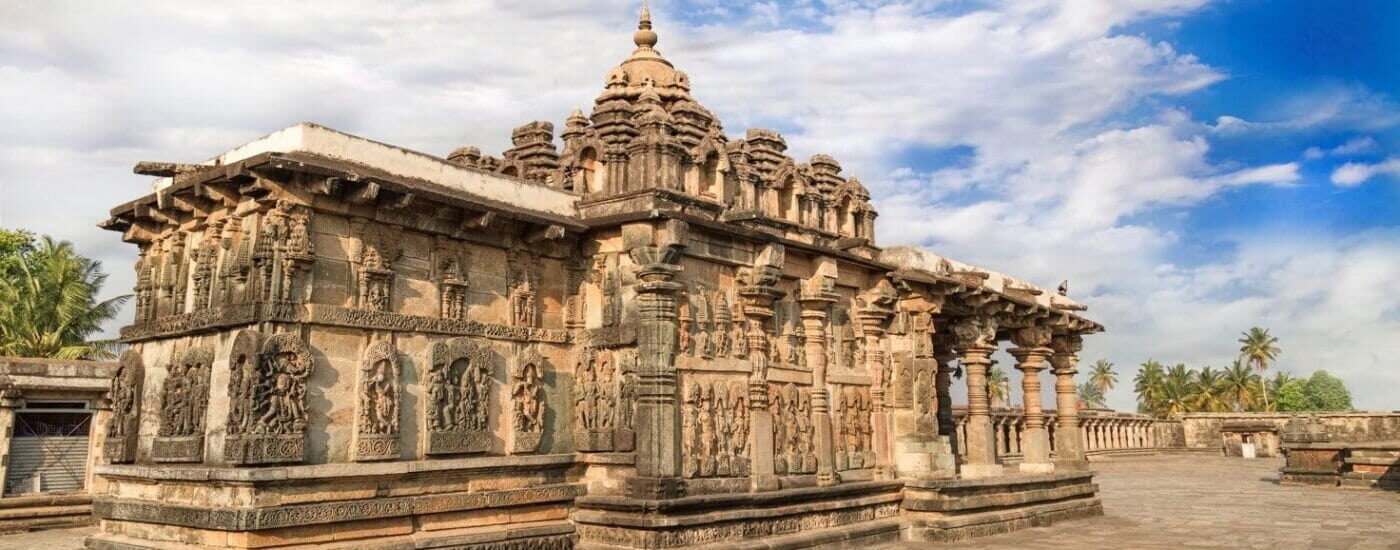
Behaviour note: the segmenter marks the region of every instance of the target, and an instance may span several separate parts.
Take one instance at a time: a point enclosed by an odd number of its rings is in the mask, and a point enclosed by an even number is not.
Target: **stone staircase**
[[[41,529],[89,525],[95,523],[92,513],[92,499],[90,495],[82,494],[50,495],[12,497],[0,498],[0,533],[10,533]]]

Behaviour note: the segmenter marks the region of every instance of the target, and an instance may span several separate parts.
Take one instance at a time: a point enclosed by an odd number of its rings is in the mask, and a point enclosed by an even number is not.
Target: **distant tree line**
[[[1241,345],[1239,357],[1228,368],[1218,369],[1208,366],[1195,369],[1181,363],[1168,366],[1151,359],[1143,363],[1133,381],[1138,400],[1138,412],[1160,417],[1189,412],[1260,412],[1351,411],[1352,407],[1349,391],[1340,379],[1320,369],[1307,378],[1296,378],[1285,372],[1278,372],[1266,380],[1263,374],[1281,353],[1277,339],[1266,329],[1255,327],[1243,333],[1238,341]],[[1085,407],[1105,408],[1105,394],[1118,382],[1111,363],[1101,359],[1090,369],[1088,379],[1077,387],[1078,398]]]

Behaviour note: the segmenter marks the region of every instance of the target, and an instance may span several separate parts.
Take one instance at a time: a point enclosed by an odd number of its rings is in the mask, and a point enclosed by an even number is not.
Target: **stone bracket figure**
[[[203,345],[184,350],[172,363],[162,387],[162,398],[160,402],[160,426],[157,436],[152,442],[151,455],[153,461],[165,463],[197,463],[203,460],[204,449],[205,415],[208,403],[209,377],[213,354],[211,348]]]
[[[230,352],[229,412],[223,459],[234,465],[251,465],[301,462],[305,457],[306,405],[306,384],[312,369],[312,360],[308,346],[297,333],[281,333],[264,338],[258,331],[244,330],[236,334]]]
[[[491,392],[492,354],[490,346],[466,337],[459,337],[433,343],[429,350],[428,370],[425,384],[428,397],[423,416],[425,455],[479,453],[491,450],[490,412],[492,408]]]
[[[357,385],[357,422],[355,440],[352,446],[355,461],[391,460],[399,458],[401,453],[400,444],[399,413],[401,401],[401,363],[393,343],[386,339],[372,343],[366,350],[359,369]]]
[[[141,399],[144,379],[144,366],[141,356],[136,350],[128,349],[121,355],[118,371],[113,379],[109,397],[112,407],[112,414],[104,447],[104,455],[109,463],[118,464],[131,463],[135,461],[139,433]]]

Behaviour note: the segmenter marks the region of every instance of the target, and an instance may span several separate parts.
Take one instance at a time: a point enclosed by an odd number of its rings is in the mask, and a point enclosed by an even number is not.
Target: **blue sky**
[[[1133,408],[1128,382],[1143,359],[1223,367],[1233,358],[1237,333],[1258,324],[1281,336],[1284,354],[1276,368],[1301,376],[1323,367],[1347,380],[1362,408],[1400,408],[1391,388],[1400,380],[1400,84],[1400,1],[1135,0],[857,0],[757,2],[655,0],[653,7],[662,53],[690,74],[696,98],[720,116],[730,137],[756,125],[783,131],[795,158],[829,152],[871,189],[881,213],[876,226],[882,244],[913,244],[1052,288],[1063,278],[1110,332],[1089,338],[1083,358],[1115,361],[1123,384],[1108,396],[1117,409]],[[588,109],[608,70],[629,53],[637,3],[630,0],[363,2],[135,2],[107,5],[65,1],[0,4],[0,176],[0,227],[23,227],[65,238],[109,265],[114,293],[130,288],[134,249],[94,227],[109,207],[144,193],[149,182],[129,169],[138,160],[198,161],[294,122],[309,120],[363,136],[438,154],[469,143],[497,152],[508,146],[509,129],[533,119],[561,122],[573,107]]]

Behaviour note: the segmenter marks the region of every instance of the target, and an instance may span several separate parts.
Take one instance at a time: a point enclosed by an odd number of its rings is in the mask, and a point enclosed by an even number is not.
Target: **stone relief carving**
[[[614,435],[613,431],[620,390],[617,380],[617,372],[613,350],[586,348],[579,352],[575,368],[574,393],[574,413],[575,447],[581,451],[611,451],[614,447]]]
[[[424,413],[427,454],[453,454],[486,452],[492,446],[490,429],[492,354],[489,345],[470,338],[461,337],[431,344],[429,369],[425,382],[428,400]]]
[[[727,299],[727,295],[722,291],[717,291],[712,302],[714,311],[714,327],[712,339],[714,344],[714,357],[729,357],[731,353],[732,311]]]
[[[398,459],[401,453],[400,444],[401,363],[393,343],[386,339],[372,343],[366,350],[360,365],[357,386],[357,420],[356,439],[353,445],[354,459],[361,461]]]
[[[544,430],[546,407],[545,403],[544,374],[546,365],[543,356],[531,346],[516,356],[511,375],[511,389],[514,439],[511,453],[532,453],[538,450]]]
[[[599,284],[602,300],[601,322],[604,327],[615,326],[621,322],[622,313],[621,292],[621,275],[618,271],[616,260],[609,255],[599,255],[595,261],[595,272],[600,279]]]
[[[818,468],[814,445],[815,435],[811,412],[810,387],[787,384],[769,384],[769,410],[772,415],[774,448],[774,472],[779,475],[814,474]]]
[[[682,409],[683,426],[682,433],[683,476],[687,478],[726,477],[743,477],[749,474],[748,440],[749,420],[747,402],[747,387],[739,381],[692,381],[686,384]]]
[[[386,226],[366,226],[366,220],[352,220],[352,232],[358,235],[358,246],[353,257],[356,264],[358,290],[357,307],[366,310],[388,312],[392,310],[392,295],[394,283],[393,263],[400,257],[402,250],[397,241]]]
[[[510,314],[510,322],[511,326],[538,327],[538,297],[541,267],[539,258],[522,249],[512,249],[507,253]]]
[[[208,346],[197,346],[185,350],[172,361],[162,387],[160,406],[160,427],[151,448],[152,459],[157,462],[199,462],[203,460],[206,407],[208,403],[209,377],[213,354]]]
[[[206,227],[200,244],[194,255],[194,268],[191,275],[194,289],[193,303],[196,310],[212,306],[211,297],[216,276],[216,265],[220,248],[219,243],[219,238],[222,232],[223,219],[210,222]]]
[[[313,366],[309,348],[297,333],[281,333],[266,337],[254,330],[243,330],[236,334],[230,350],[229,419],[223,457],[231,464],[242,465],[299,462],[304,459],[305,431],[307,423],[306,402],[306,384]]]
[[[640,382],[637,367],[637,354],[635,350],[619,350],[615,355],[621,375],[619,379],[619,401],[616,413],[614,440],[614,451],[621,452],[630,452],[635,449],[636,429],[636,417]]]
[[[436,261],[436,277],[439,293],[439,316],[449,319],[465,319],[467,315],[467,293],[469,286],[470,254],[463,246],[455,245],[444,237],[439,236],[435,247]]]
[[[112,407],[112,413],[104,446],[104,454],[108,462],[116,464],[135,462],[139,433],[140,407],[144,378],[144,366],[141,356],[136,350],[128,349],[120,357],[118,370],[113,379],[109,394]]]
[[[693,338],[693,314],[688,292],[683,291],[678,293],[677,318],[678,327],[677,344],[677,354],[685,356],[693,356],[695,352]]]
[[[836,433],[834,437],[837,449],[836,462],[836,470],[849,470],[873,467],[876,463],[872,445],[873,429],[871,414],[873,410],[869,387],[852,385],[835,385],[832,399],[834,412],[833,429]]]

